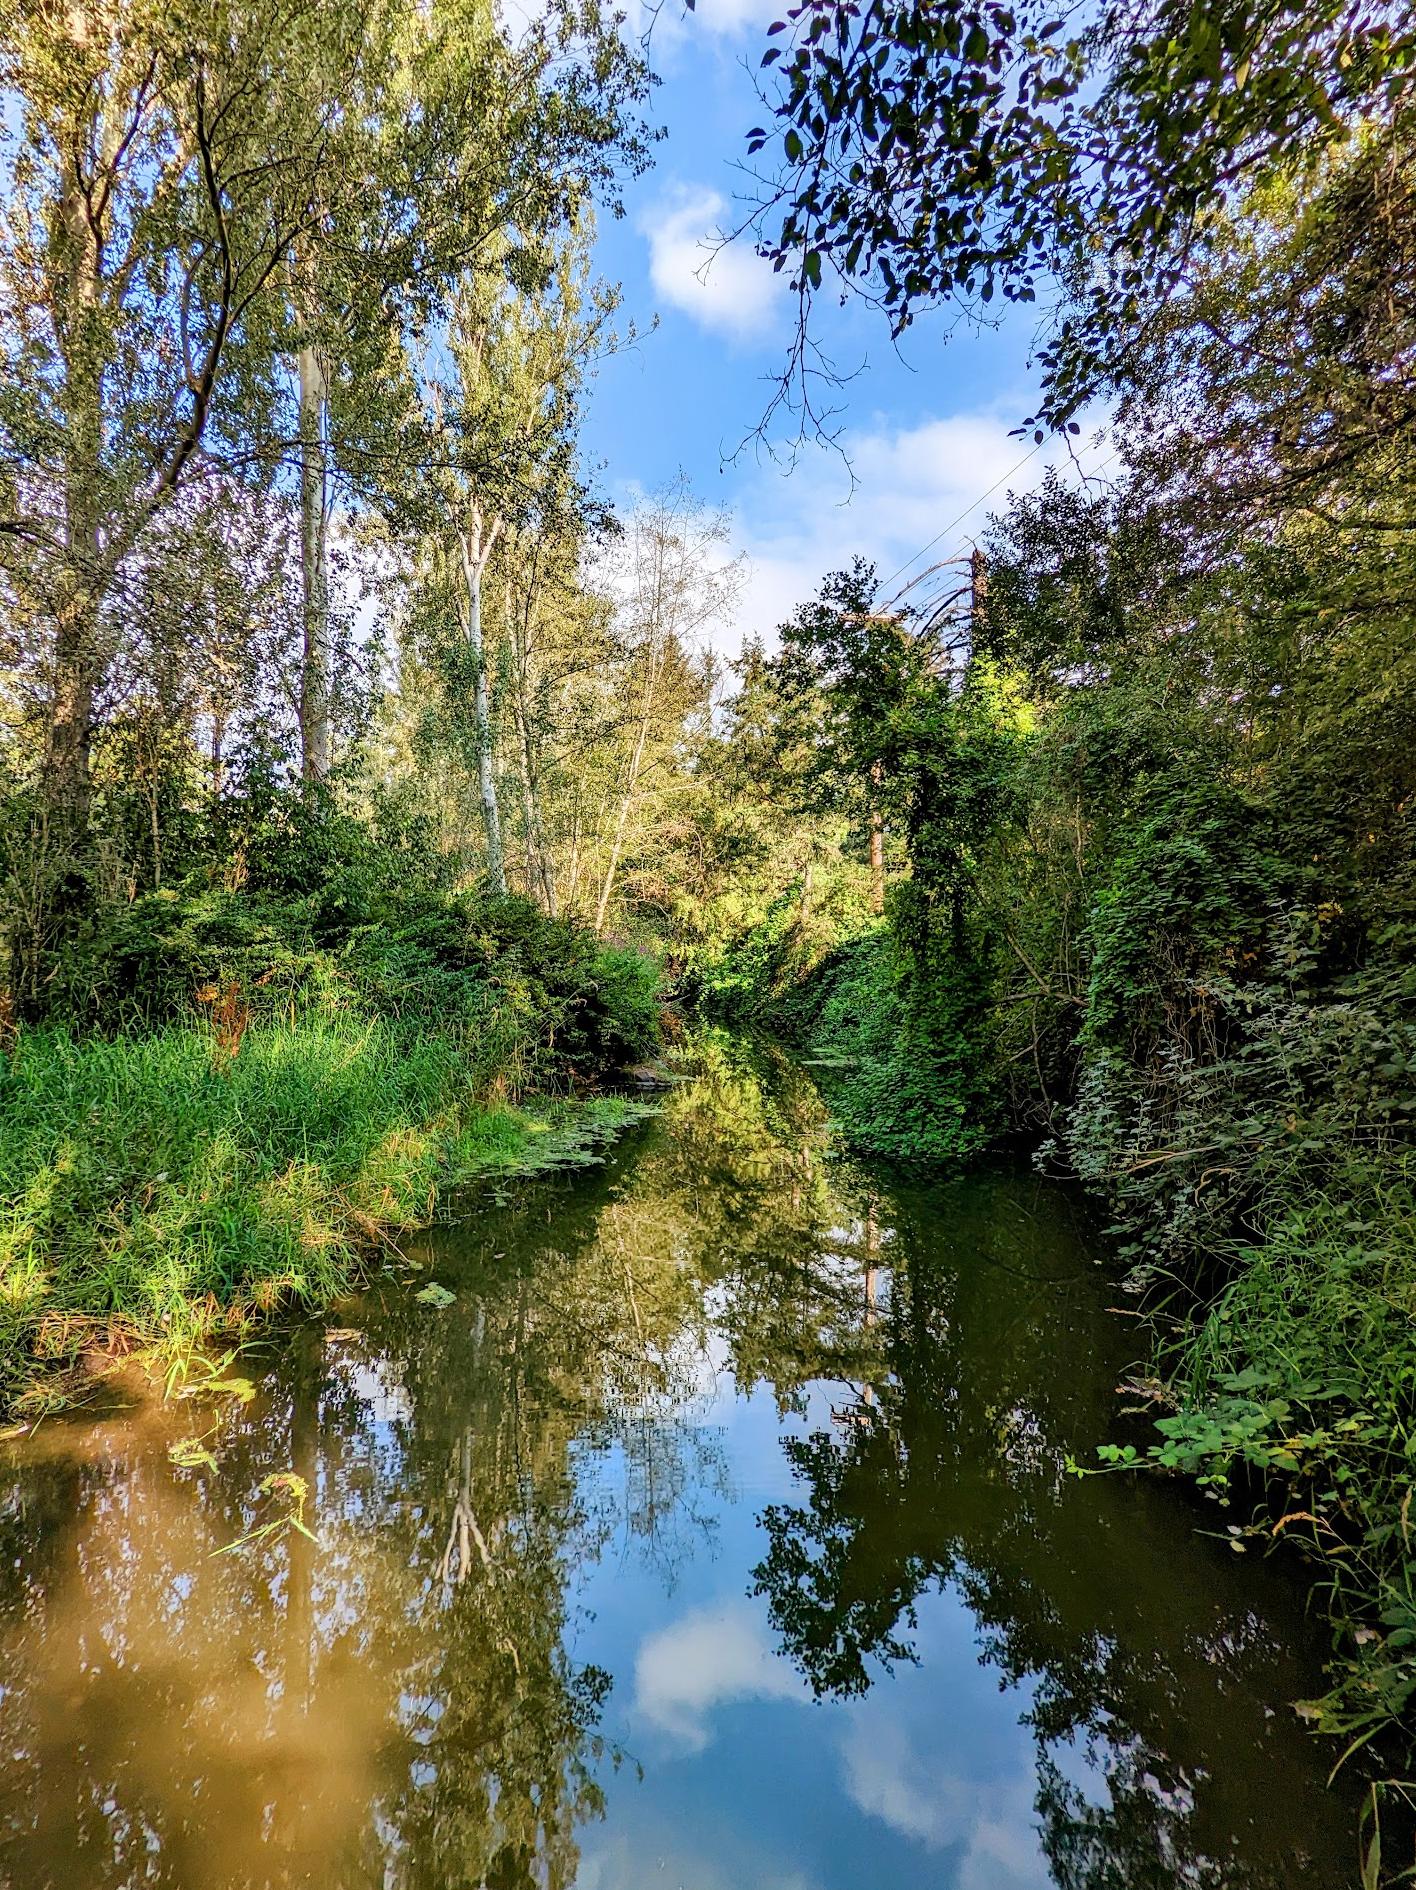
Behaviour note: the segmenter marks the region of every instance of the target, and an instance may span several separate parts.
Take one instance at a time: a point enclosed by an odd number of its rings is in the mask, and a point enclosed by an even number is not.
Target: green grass
[[[71,1391],[75,1362],[119,1346],[154,1347],[166,1358],[233,1332],[287,1300],[317,1307],[348,1289],[372,1247],[431,1219],[440,1193],[481,1175],[535,1172],[578,1155],[632,1118],[639,1106],[608,1097],[583,1104],[518,1107],[484,1099],[476,1086],[473,1053],[451,1039],[386,1023],[333,1018],[251,1025],[234,1056],[225,1055],[207,1029],[175,1026],[145,1035],[98,1040],[45,1029],[25,1034],[9,1064],[0,1059],[0,1403],[41,1408]]]

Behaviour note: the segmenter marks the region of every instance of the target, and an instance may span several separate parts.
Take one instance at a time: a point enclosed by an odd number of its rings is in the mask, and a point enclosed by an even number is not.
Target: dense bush
[[[842,1072],[832,1087],[833,1113],[850,1142],[898,1161],[935,1163],[970,1159],[990,1140],[990,1071],[969,1038],[966,1020],[959,1017],[959,992],[946,973],[933,980],[924,978],[891,929],[881,928],[840,952],[819,978],[814,992],[818,1002],[806,1042],[814,1054],[843,1062]]]
[[[410,1033],[432,1030],[455,1036],[488,1079],[501,1073],[517,1089],[592,1077],[643,1056],[656,1039],[658,971],[642,954],[604,949],[582,925],[550,919],[515,897],[500,901],[347,874],[306,889],[253,887],[160,890],[97,912],[57,959],[47,986],[47,1011],[78,1026],[107,1032],[156,1027],[191,1017],[232,984],[253,1016],[272,1019],[311,1013],[398,1022]]]

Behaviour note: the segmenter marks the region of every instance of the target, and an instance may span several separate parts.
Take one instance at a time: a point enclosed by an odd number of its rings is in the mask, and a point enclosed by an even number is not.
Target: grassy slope
[[[115,1338],[173,1352],[241,1325],[287,1298],[318,1305],[347,1289],[368,1246],[430,1219],[439,1191],[485,1173],[537,1170],[574,1155],[632,1119],[638,1106],[608,1098],[570,1108],[529,1110],[479,1102],[467,1053],[447,1037],[398,1031],[383,1022],[312,1018],[291,1025],[253,1025],[234,1057],[224,1055],[207,1030],[172,1026],[149,1035],[77,1040],[62,1031],[29,1032],[9,1065],[0,1062],[0,1399],[41,1404],[58,1393],[55,1370]]]

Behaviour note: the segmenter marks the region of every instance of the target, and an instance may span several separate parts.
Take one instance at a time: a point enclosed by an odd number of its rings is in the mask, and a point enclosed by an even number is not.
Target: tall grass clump
[[[453,1035],[414,1032],[382,1018],[303,1016],[292,1022],[253,1022],[234,1045],[216,1027],[172,1026],[144,1035],[78,1038],[59,1028],[26,1031],[0,1070],[0,1397],[43,1402],[75,1364],[146,1345],[174,1354],[290,1301],[321,1305],[347,1289],[368,1246],[430,1219],[439,1191],[486,1172],[544,1165],[546,1150],[574,1144],[578,1132],[568,1114],[485,1100],[476,1060]],[[579,1108],[580,1132],[612,1128],[630,1113],[626,1105],[604,1098]],[[35,1388],[36,1371],[48,1367],[47,1388]]]

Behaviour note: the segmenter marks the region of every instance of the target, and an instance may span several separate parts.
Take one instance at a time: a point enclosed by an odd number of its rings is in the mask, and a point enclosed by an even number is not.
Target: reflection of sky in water
[[[0,1481],[0,1673],[9,1761],[0,1771],[0,1882],[20,1890],[353,1890],[471,1890],[1047,1890],[1330,1890],[1350,1854],[1351,1810],[1322,1793],[1323,1758],[1281,1704],[1313,1689],[1296,1597],[1277,1572],[1200,1537],[1181,1493],[1128,1479],[1068,1477],[1112,1423],[1121,1355],[1102,1280],[1060,1194],[1026,1178],[980,1176],[917,1190],[807,1160],[821,1108],[788,1085],[775,1141],[754,1077],[676,1093],[673,1114],[605,1173],[562,1184],[428,1242],[422,1258],[455,1292],[450,1307],[430,1312],[398,1281],[379,1282],[340,1326],[282,1339],[256,1404],[223,1414],[212,1466],[179,1468],[168,1453],[195,1420],[176,1406],[41,1432]],[[319,1545],[290,1531],[217,1555],[272,1519],[271,1475],[307,1478]],[[905,1646],[888,1676],[876,1649]]]
[[[996,1672],[980,1664],[973,1616],[953,1589],[927,1591],[918,1602],[917,1667],[899,1666],[891,1683],[853,1701],[814,1701],[798,1670],[775,1646],[764,1601],[746,1595],[743,1574],[761,1558],[765,1539],[756,1519],[763,1503],[791,1496],[794,1484],[777,1438],[828,1425],[843,1389],[813,1385],[805,1418],[779,1419],[771,1395],[723,1396],[706,1415],[723,1445],[731,1493],[712,1506],[716,1529],[700,1555],[679,1566],[669,1594],[647,1556],[612,1557],[587,1574],[579,1594],[586,1610],[574,1653],[617,1675],[604,1720],[605,1735],[645,1768],[642,1783],[627,1766],[610,1785],[611,1817],[582,1833],[581,1890],[630,1890],[660,1882],[693,1890],[821,1890],[913,1885],[952,1890],[1044,1890],[1051,1880],[1035,1836],[1035,1741],[1019,1720],[1029,1704],[1025,1689],[1000,1690]],[[594,1474],[615,1477],[613,1457]]]

